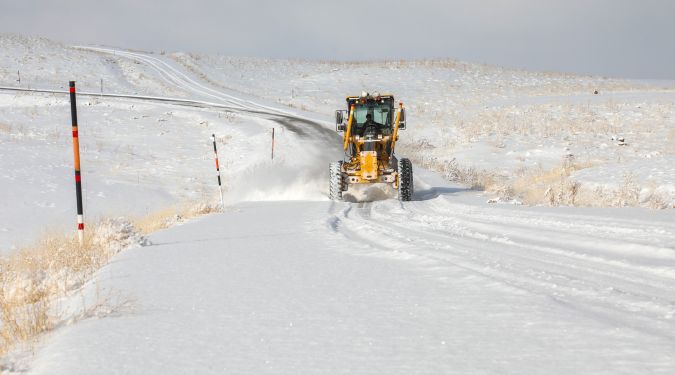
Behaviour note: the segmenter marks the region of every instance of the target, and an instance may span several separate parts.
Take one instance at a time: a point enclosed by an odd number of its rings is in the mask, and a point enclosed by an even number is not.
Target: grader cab
[[[346,100],[348,110],[336,110],[336,131],[344,133],[343,146],[345,153],[344,160],[330,163],[330,180],[329,195],[332,200],[342,200],[342,193],[347,191],[350,185],[383,183],[389,184],[398,191],[398,198],[402,201],[408,201],[412,199],[413,191],[413,176],[412,165],[409,159],[404,158],[398,159],[394,153],[399,130],[405,130],[405,110],[402,103],[395,107],[394,95],[364,92],[358,96],[348,96]]]

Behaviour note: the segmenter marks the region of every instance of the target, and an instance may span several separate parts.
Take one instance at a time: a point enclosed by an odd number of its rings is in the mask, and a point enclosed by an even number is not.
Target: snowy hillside
[[[0,48],[0,247],[0,373],[69,374],[114,373],[148,374],[297,373],[363,374],[510,373],[670,373],[675,371],[675,209],[675,90],[666,84],[510,70],[452,61],[334,62],[285,61],[117,50],[105,47],[67,46],[42,39],[2,34]],[[341,137],[334,131],[333,110],[344,108],[344,96],[367,90],[392,91],[408,107],[408,126],[396,151],[415,160],[414,202],[399,202],[380,189],[349,192],[347,202],[330,202],[326,196],[328,162],[342,158]],[[87,242],[81,247],[71,237],[75,222],[69,102],[63,88],[70,79],[78,81],[78,95]],[[216,134],[227,207],[221,213],[210,134]],[[272,127],[276,136],[272,161]]]
[[[91,220],[118,215],[141,216],[177,204],[209,204],[217,202],[211,134],[216,132],[220,147],[225,187],[229,201],[266,196],[268,200],[276,197],[325,199],[324,165],[340,156],[337,143],[315,144],[303,142],[303,154],[297,157],[294,152],[303,137],[293,122],[281,114],[255,115],[212,107],[199,108],[130,99],[81,96],[79,118],[83,163],[83,178],[86,210]],[[0,223],[0,251],[29,243],[46,230],[61,232],[67,228],[74,203],[72,180],[72,142],[69,131],[71,122],[68,96],[63,94],[45,94],[25,92],[0,91],[0,131],[2,183],[7,195],[16,198],[3,201],[3,219]],[[71,79],[78,79],[78,91],[99,92],[88,84],[100,80],[115,82],[106,92],[181,97],[191,95],[215,101],[213,97],[196,94],[188,88],[172,85],[166,92],[161,87],[170,85],[170,81],[151,67],[135,63],[128,66],[130,58],[115,58],[119,63],[112,63],[108,55],[68,48],[47,41],[12,37],[0,40],[9,49],[3,49],[3,66],[21,65],[37,83],[33,87],[59,89]],[[61,61],[71,54],[78,54],[77,65],[58,68],[58,77],[45,68],[23,65],[23,61]],[[142,71],[141,75],[154,78],[137,82],[129,79],[126,69]],[[277,127],[275,161],[270,161],[271,130]],[[0,85],[18,86],[6,75],[0,78]],[[12,220],[17,217],[32,217],[29,222]],[[320,148],[334,150],[332,154],[318,153]],[[78,71],[86,72],[80,85]],[[289,168],[298,168],[297,172],[289,173]],[[245,184],[234,180],[251,181]],[[55,81],[60,76],[65,82]]]
[[[484,189],[499,197],[534,204],[589,206],[642,206],[654,208],[674,207],[675,201],[675,129],[675,88],[671,82],[642,82],[552,73],[535,73],[446,60],[363,62],[321,62],[269,60],[176,53],[152,57],[177,62],[194,78],[218,90],[285,106],[300,112],[318,112],[328,121],[334,110],[344,108],[343,97],[348,93],[358,93],[365,89],[391,92],[406,103],[413,126],[401,143],[402,150],[419,164],[443,173],[449,178]],[[14,85],[20,65],[26,66],[22,85],[29,87],[63,87],[64,83],[55,78],[78,69],[83,71],[81,89],[98,93],[103,78],[105,92],[178,97],[195,97],[211,101],[220,99],[202,88],[194,90],[176,84],[171,76],[156,69],[157,61],[143,59],[144,54],[102,53],[69,48],[47,41],[12,36],[3,38],[4,63],[0,75],[0,85]],[[39,62],[48,58],[59,62],[45,67]],[[45,52],[36,55],[35,48]]]
[[[31,88],[67,88],[68,80],[77,78],[79,91],[101,92],[101,79],[103,79],[103,91],[119,93],[134,93],[151,95],[178,96],[185,95],[171,86],[165,84],[152,70],[141,67],[138,61],[117,58],[116,56],[101,55],[79,50],[47,39],[26,37],[12,34],[0,34],[0,86],[17,86]]]
[[[444,60],[355,63],[264,60],[180,54],[172,54],[172,58],[214,84],[254,94],[296,108],[317,110],[328,115],[344,107],[343,96],[369,90],[394,93],[408,105],[411,129],[402,141],[402,151],[428,167],[495,193],[503,198],[514,198],[535,204],[547,203],[589,206],[612,206],[637,205],[659,208],[673,207],[675,203],[675,89],[671,83],[648,83],[605,78],[506,70],[494,67]],[[561,197],[545,196],[546,190],[555,191]]]

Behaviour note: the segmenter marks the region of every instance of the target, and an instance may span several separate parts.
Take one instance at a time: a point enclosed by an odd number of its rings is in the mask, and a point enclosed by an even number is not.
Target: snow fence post
[[[77,224],[78,236],[80,245],[83,245],[84,237],[83,205],[82,203],[81,178],[80,161],[78,129],[75,87],[75,81],[69,81],[69,88],[71,108],[72,128],[75,178],[76,194],[77,206]]]
[[[274,159],[274,155],[275,139],[275,129],[273,126],[272,131],[272,136],[271,153],[271,157],[272,161]]]
[[[215,134],[212,134],[213,147],[215,159],[216,168],[218,185],[220,194],[221,205],[221,209],[224,211],[224,204],[222,188],[221,181],[221,177],[219,167],[219,162],[217,150]]]

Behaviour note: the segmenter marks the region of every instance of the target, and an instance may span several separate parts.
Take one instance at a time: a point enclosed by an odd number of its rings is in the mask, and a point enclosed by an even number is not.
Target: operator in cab
[[[367,134],[376,135],[382,133],[382,127],[383,125],[378,123],[373,120],[372,114],[368,113],[366,116],[366,120],[361,127],[359,134],[362,138]]]

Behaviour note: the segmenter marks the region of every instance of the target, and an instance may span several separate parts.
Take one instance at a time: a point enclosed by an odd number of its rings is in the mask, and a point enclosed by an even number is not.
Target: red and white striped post
[[[273,161],[274,156],[275,138],[275,128],[272,128],[272,137],[271,154],[271,158]]]
[[[217,178],[220,195],[221,205],[221,207],[224,211],[224,204],[222,187],[221,182],[221,177],[219,167],[219,160],[217,150],[215,134],[212,134],[213,147],[217,174]]]
[[[81,183],[80,157],[79,148],[79,142],[76,104],[75,81],[69,81],[69,87],[71,108],[72,126],[74,161],[77,208],[77,226],[79,242],[82,246],[84,239],[84,230],[83,211]]]

